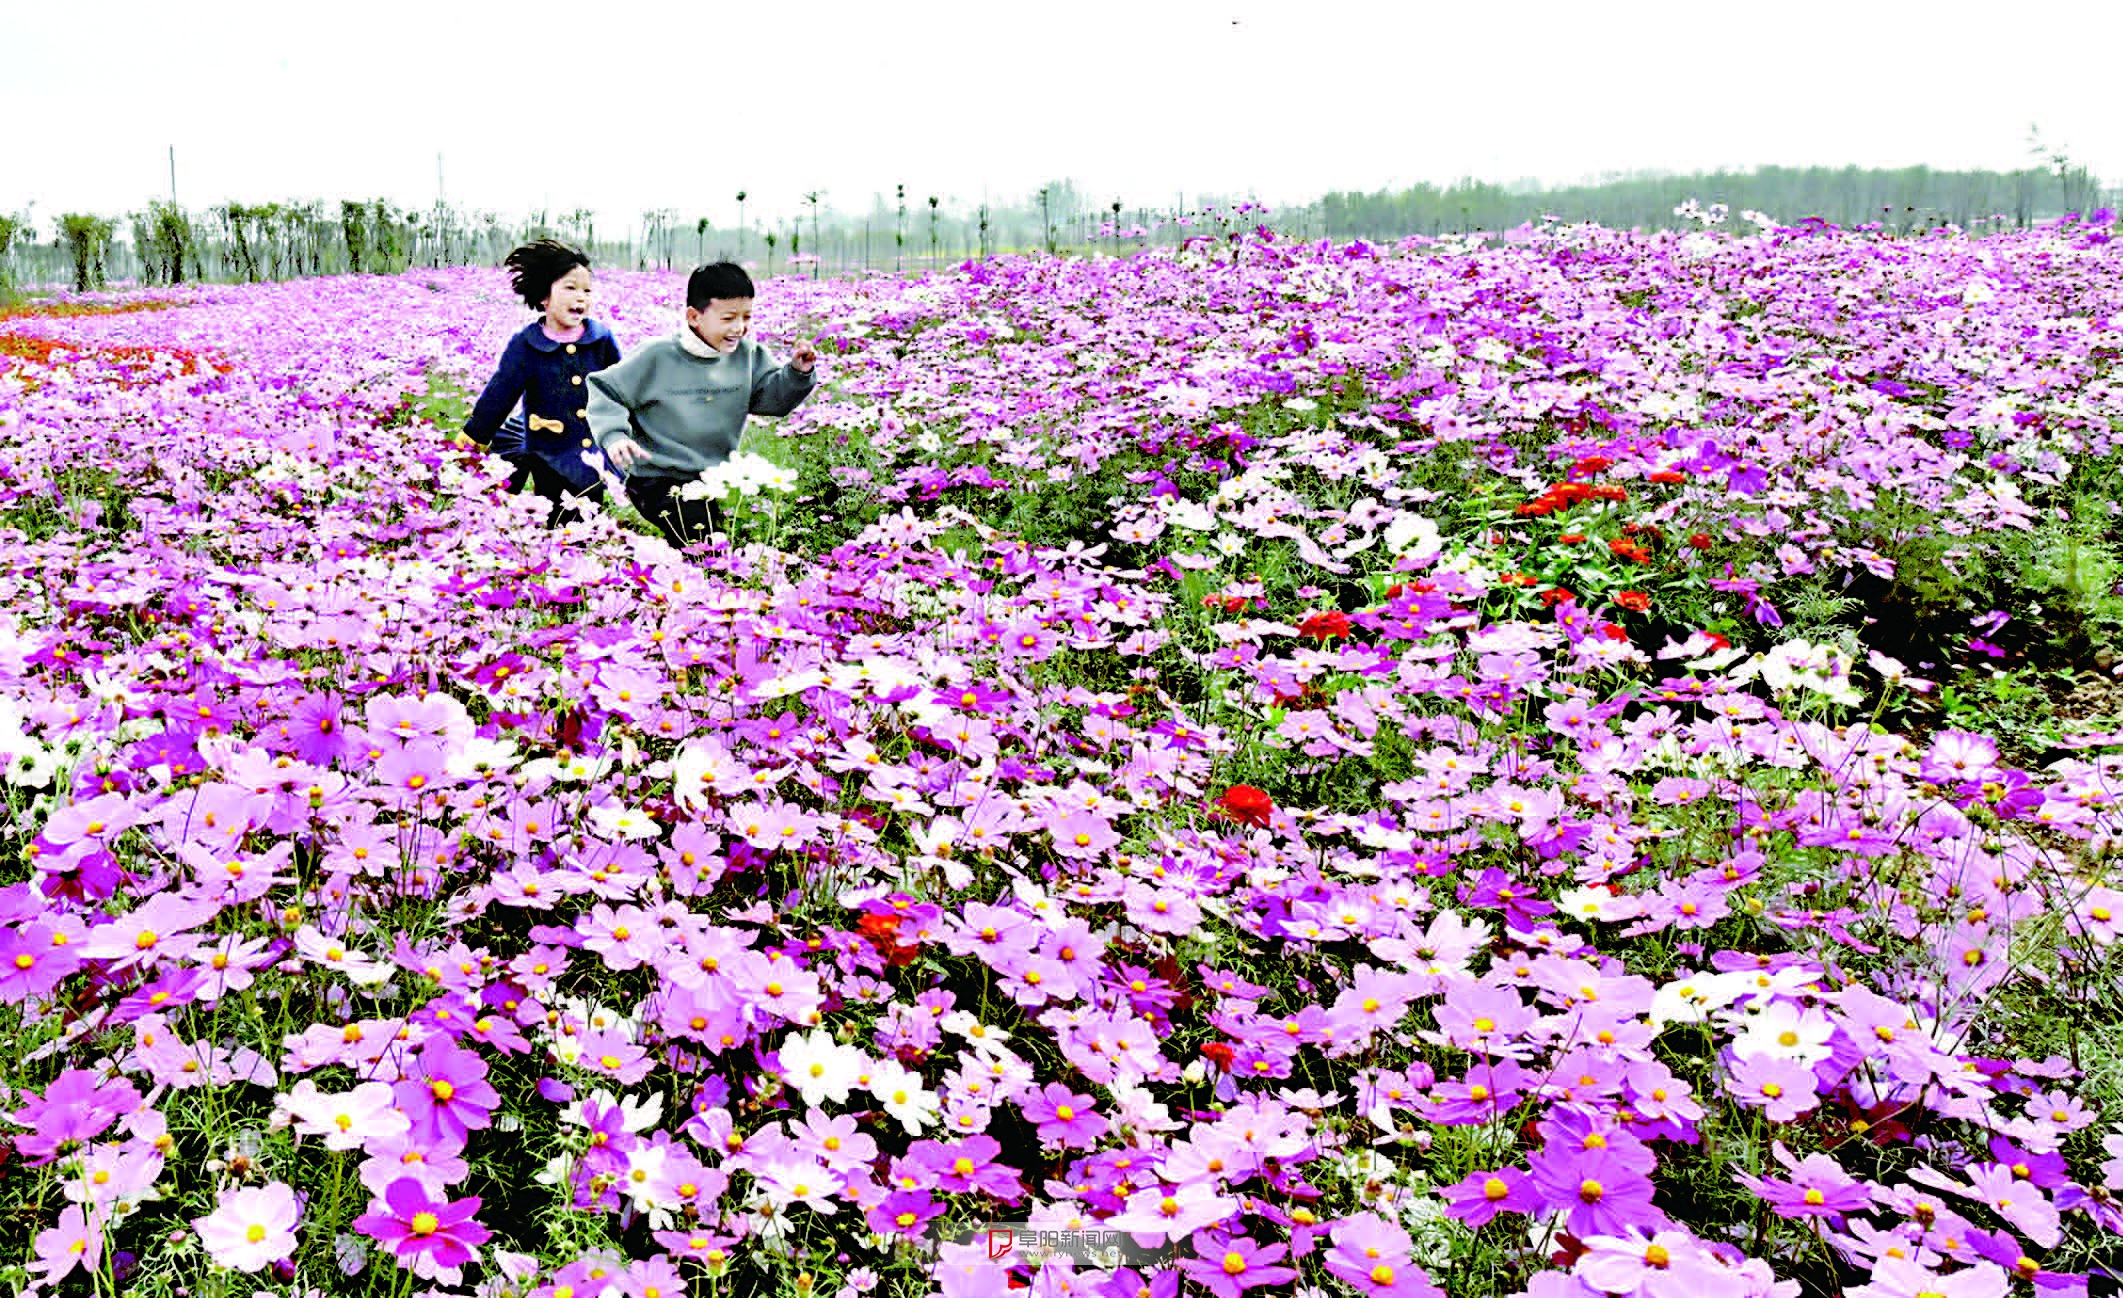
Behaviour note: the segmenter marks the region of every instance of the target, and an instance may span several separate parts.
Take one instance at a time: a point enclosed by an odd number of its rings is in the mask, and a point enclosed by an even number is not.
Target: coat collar
[[[541,320],[534,320],[520,335],[529,347],[539,352],[550,353],[560,350],[565,344],[553,342],[544,333]],[[586,318],[583,336],[575,341],[578,347],[585,347],[611,336],[608,328],[600,321],[594,318]]]

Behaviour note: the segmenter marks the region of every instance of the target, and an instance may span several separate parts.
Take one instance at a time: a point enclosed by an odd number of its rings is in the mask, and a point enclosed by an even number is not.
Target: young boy
[[[809,341],[797,341],[788,364],[777,367],[763,346],[748,338],[755,286],[741,266],[720,261],[694,270],[688,280],[683,327],[672,336],[649,343],[617,365],[588,376],[588,422],[592,438],[614,469],[627,477],[626,492],[634,507],[681,547],[704,538],[716,528],[715,509],[710,501],[681,499],[679,488],[735,453],[749,414],[779,416],[794,410],[812,391],[817,352]]]

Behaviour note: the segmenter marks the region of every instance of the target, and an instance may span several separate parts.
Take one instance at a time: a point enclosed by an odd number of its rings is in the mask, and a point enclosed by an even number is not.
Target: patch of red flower
[[[172,300],[140,299],[126,302],[28,302],[0,309],[0,320],[27,318],[68,318],[157,311],[183,305]]]
[[[1209,1042],[1200,1047],[1200,1053],[1214,1064],[1220,1071],[1228,1073],[1231,1068],[1235,1052],[1230,1044],[1223,1042]]]
[[[1686,543],[1692,548],[1699,550],[1708,550],[1713,544],[1713,539],[1708,533],[1699,531],[1688,536]]]
[[[1683,483],[1686,478],[1685,472],[1677,469],[1657,471],[1647,475],[1647,480],[1652,483],[1669,485]]]
[[[857,919],[857,929],[879,952],[890,967],[902,967],[913,962],[919,954],[918,945],[901,943],[896,936],[902,917],[897,915],[866,913]]]
[[[1567,508],[1571,505],[1587,501],[1608,501],[1619,502],[1627,499],[1626,490],[1617,486],[1592,486],[1576,482],[1551,484],[1541,496],[1517,506],[1515,512],[1521,517],[1539,517]]]
[[[1592,455],[1580,458],[1574,462],[1567,476],[1573,480],[1589,477],[1604,471],[1611,467],[1613,462],[1608,456]]]
[[[1228,613],[1235,613],[1243,610],[1247,602],[1245,597],[1234,595],[1223,595],[1211,594],[1203,598],[1203,607],[1212,610],[1219,609]]]
[[[1651,600],[1647,593],[1634,590],[1623,590],[1615,596],[1615,603],[1623,608],[1640,612],[1648,610]]]
[[[1256,787],[1240,784],[1229,786],[1216,803],[1224,812],[1244,824],[1258,828],[1267,826],[1276,808],[1268,794]]]
[[[1527,587],[1531,587],[1537,584],[1537,579],[1529,574],[1521,572],[1513,572],[1501,575],[1498,579],[1500,584]]]
[[[1559,536],[1557,540],[1559,544],[1568,545],[1575,545],[1583,543],[1588,539],[1585,533],[1567,533]]]
[[[1576,600],[1576,594],[1566,588],[1556,587],[1540,592],[1538,597],[1541,603],[1546,607],[1552,608],[1561,603]]]
[[[1650,563],[1652,556],[1650,551],[1640,543],[1633,540],[1622,538],[1613,538],[1608,543],[1609,549],[1614,555],[1640,563]]]
[[[128,346],[98,346],[72,341],[0,332],[0,356],[14,357],[37,366],[48,367],[62,362],[53,359],[56,353],[80,357],[114,365],[135,366],[172,358],[181,362],[183,375],[199,374],[210,368],[216,373],[227,374],[232,367],[183,349]],[[120,386],[134,386],[149,379],[121,381]],[[36,382],[36,375],[24,376],[33,387]]]
[[[1334,638],[1347,638],[1350,631],[1350,622],[1347,615],[1337,610],[1326,610],[1311,613],[1299,625],[1299,633],[1303,636],[1324,642]]]

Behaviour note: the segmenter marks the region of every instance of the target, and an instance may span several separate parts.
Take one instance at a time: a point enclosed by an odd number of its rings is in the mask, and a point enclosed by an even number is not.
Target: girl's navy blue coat
[[[542,460],[579,492],[600,480],[596,471],[581,458],[589,439],[586,376],[619,363],[622,354],[608,328],[595,319],[587,319],[582,337],[573,343],[556,343],[545,335],[541,321],[533,321],[508,342],[493,378],[488,382],[464,427],[465,436],[513,459],[526,454]],[[507,417],[521,401],[527,419],[522,448],[493,444]]]

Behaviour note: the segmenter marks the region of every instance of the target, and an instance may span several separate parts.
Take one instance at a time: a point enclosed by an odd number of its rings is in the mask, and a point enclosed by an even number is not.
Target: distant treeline
[[[1736,220],[1743,211],[1758,211],[1787,224],[1814,216],[1847,228],[1876,222],[1898,231],[1951,223],[1970,230],[2006,224],[2020,227],[2070,211],[2088,212],[2103,202],[2098,183],[2085,168],[2062,164],[2053,169],[2028,168],[2016,171],[1943,171],[1921,166],[1898,169],[1766,167],[1746,172],[1633,175],[1562,188],[1508,187],[1471,180],[1443,188],[1423,184],[1395,192],[1327,194],[1321,203],[1327,235],[1337,238],[1387,238],[1416,233],[1435,234],[1472,229],[1502,229],[1551,216],[1566,221],[1592,221],[1617,228],[1654,228],[1689,223],[1674,210],[1691,199],[1705,206],[1723,203]]]
[[[1734,219],[1754,210],[1786,223],[1814,216],[1846,227],[1878,222],[1898,232],[1950,223],[1972,230],[2025,225],[2069,211],[2087,212],[2107,201],[2090,173],[2057,157],[2053,166],[2008,172],[1767,167],[1747,172],[1628,175],[1560,189],[1469,181],[1373,193],[1335,192],[1309,204],[1268,207],[1229,196],[1172,194],[1169,204],[1132,204],[1062,179],[1010,204],[970,206],[898,187],[892,195],[873,194],[866,214],[837,211],[815,192],[768,219],[745,191],[735,191],[726,214],[713,218],[657,209],[619,223],[584,209],[515,221],[449,204],[407,210],[387,201],[228,203],[197,210],[158,200],[122,217],[70,211],[40,232],[25,215],[0,215],[0,288],[58,285],[85,291],[120,282],[159,285],[198,281],[248,281],[343,273],[397,273],[420,266],[493,265],[524,239],[550,234],[584,247],[600,267],[683,267],[717,257],[735,257],[771,274],[795,269],[814,274],[916,271],[987,253],[1032,251],[1121,253],[1265,224],[1288,236],[1378,239],[1512,227],[1549,218],[1645,228],[1694,224],[1675,210],[1685,203],[1722,204]]]

